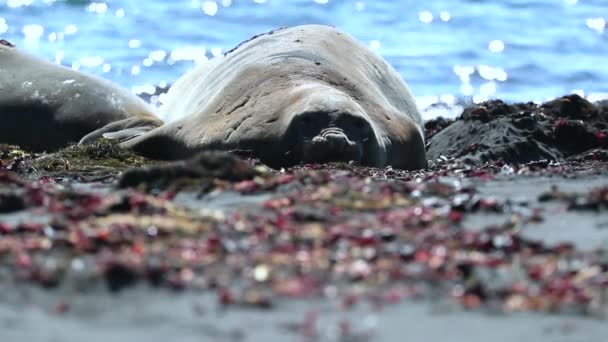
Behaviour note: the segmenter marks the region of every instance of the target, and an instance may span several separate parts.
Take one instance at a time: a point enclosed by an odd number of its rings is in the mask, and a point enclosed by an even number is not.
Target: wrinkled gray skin
[[[383,60],[351,37],[329,26],[307,25],[278,30],[255,37],[243,43],[225,55],[189,72],[178,80],[169,91],[161,109],[166,117],[176,117],[180,119],[122,143],[145,156],[166,159],[185,158],[200,149],[217,149],[248,152],[272,167],[288,166],[303,162],[353,161],[359,164],[379,167],[390,166],[405,169],[418,169],[426,167],[422,121],[409,90],[396,71]]]
[[[162,121],[155,116],[147,104],[129,91],[118,87],[103,79],[85,74],[38,58],[20,51],[8,42],[1,39],[0,44],[0,143],[15,144],[32,151],[51,151],[79,141],[90,141],[106,133],[121,132],[117,135],[132,137],[161,125]]]

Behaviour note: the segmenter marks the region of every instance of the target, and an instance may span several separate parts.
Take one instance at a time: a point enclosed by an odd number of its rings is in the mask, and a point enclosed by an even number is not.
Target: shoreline
[[[85,147],[69,147],[53,155],[32,155],[13,147],[0,148],[0,213],[0,286],[7,292],[0,304],[8,323],[18,306],[35,307],[61,320],[42,328],[53,332],[64,324],[73,327],[95,323],[78,317],[78,312],[89,305],[110,314],[115,309],[102,303],[135,293],[157,303],[156,313],[168,300],[163,298],[166,289],[186,298],[201,298],[202,307],[216,307],[238,317],[223,322],[238,327],[239,318],[260,314],[271,320],[281,318],[285,307],[308,301],[332,303],[325,311],[336,317],[353,314],[346,329],[338,318],[331,336],[319,332],[308,307],[286,310],[298,323],[287,335],[304,339],[358,341],[375,340],[360,321],[377,310],[404,310],[406,317],[421,311],[407,311],[411,303],[441,303],[438,310],[455,313],[442,323],[449,327],[478,314],[501,313],[505,333],[522,323],[520,317],[534,311],[531,321],[577,322],[575,332],[555,328],[559,336],[591,339],[608,317],[608,221],[601,215],[608,210],[608,107],[592,104],[574,94],[539,105],[490,101],[468,108],[456,121],[436,119],[426,122],[429,169],[416,171],[368,168],[342,164],[300,166],[285,170],[271,170],[253,160],[242,160],[224,153],[204,153],[190,160],[161,166],[102,141]],[[399,332],[399,321],[382,314],[374,327]],[[25,311],[26,323],[13,334],[28,334],[29,324],[40,324],[40,313]],[[217,340],[241,340],[257,333],[252,326],[249,331],[216,335]],[[138,325],[125,327],[129,314],[107,325],[136,335]],[[279,327],[266,331],[272,339],[284,338],[285,330]],[[557,336],[531,327],[530,333],[550,340]],[[177,318],[163,326],[174,332],[183,323]],[[22,301],[10,302],[11,294],[23,292]],[[440,317],[422,315],[430,327]],[[157,314],[140,313],[146,322]],[[22,286],[34,286],[31,296]],[[472,324],[488,319],[477,316]]]

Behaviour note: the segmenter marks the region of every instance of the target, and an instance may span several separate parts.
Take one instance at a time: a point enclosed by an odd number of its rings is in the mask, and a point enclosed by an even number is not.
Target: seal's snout
[[[364,148],[372,141],[370,137],[373,132],[369,123],[364,117],[347,111],[331,110],[327,110],[305,112],[295,116],[291,123],[292,139],[293,146],[298,146],[292,150],[299,151],[297,159],[301,162],[310,163],[320,163],[334,161],[362,163],[364,156]]]
[[[356,144],[350,140],[346,134],[336,129],[327,129],[312,139],[312,143],[316,145],[325,145],[328,150],[338,153],[346,151],[348,149],[353,147]]]
[[[312,138],[308,144],[304,144],[303,162],[318,162],[341,161],[346,162],[351,161],[360,162],[362,157],[362,148],[361,144],[351,140],[347,134],[340,128],[333,127],[322,130],[319,134]]]

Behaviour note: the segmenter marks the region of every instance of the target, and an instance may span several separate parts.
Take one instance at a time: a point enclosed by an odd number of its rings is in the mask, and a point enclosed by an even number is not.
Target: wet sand
[[[563,342],[568,341],[603,342],[606,334],[605,320],[568,315],[514,314],[506,316],[501,314],[482,312],[466,312],[445,302],[412,301],[378,311],[363,305],[348,311],[339,310],[339,303],[324,300],[284,302],[273,310],[225,310],[217,305],[212,295],[170,292],[137,287],[114,296],[106,293],[83,294],[55,291],[51,293],[39,289],[24,291],[10,290],[11,300],[4,298],[0,307],[1,336],[4,341],[76,342],[84,339],[94,342],[111,340],[116,342],[137,341],[311,341],[439,341],[445,340],[479,342],[491,341],[504,342],[519,340]],[[59,300],[70,302],[70,310],[61,315],[55,314],[53,308]],[[351,337],[340,337],[340,330],[347,321],[352,327]],[[16,292],[27,298],[15,299]]]

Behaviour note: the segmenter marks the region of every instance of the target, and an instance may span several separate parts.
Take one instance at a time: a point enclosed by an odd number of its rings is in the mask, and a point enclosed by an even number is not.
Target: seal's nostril
[[[325,137],[327,141],[335,143],[340,142],[344,142],[346,141],[346,137],[342,134],[329,133],[331,134],[326,134]]]
[[[341,151],[348,145],[348,141],[347,137],[343,134],[341,134],[329,133],[324,135],[325,140],[327,144],[331,146],[335,149]]]
[[[349,145],[349,141],[346,135],[342,133],[337,132],[333,132],[325,132],[322,134],[317,136],[312,139],[312,143],[318,145],[324,145],[336,150],[341,150]]]
[[[317,144],[325,142],[325,138],[321,136],[315,136],[312,140],[313,143]]]

